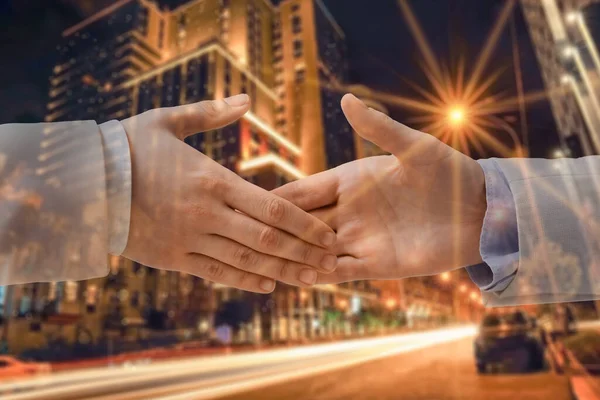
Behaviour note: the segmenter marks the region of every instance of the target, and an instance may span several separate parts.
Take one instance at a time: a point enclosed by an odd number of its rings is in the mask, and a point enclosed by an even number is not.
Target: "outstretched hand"
[[[171,108],[152,110],[122,122],[130,142],[132,162],[132,206],[129,241],[123,256],[152,267],[185,272],[226,285],[254,292],[267,293],[274,289],[276,280],[299,286],[313,285],[317,279],[317,271],[328,273],[335,269],[337,260],[331,248],[336,239],[334,232],[324,223],[285,200],[248,182],[183,142],[184,137],[201,132],[217,129],[234,122],[249,109],[249,96],[239,95],[225,100],[208,101]]]
[[[342,101],[342,108],[348,120],[360,136],[374,143],[392,155],[361,159],[289,184],[275,190],[274,193],[286,199],[330,225],[338,233],[335,251],[339,258],[337,270],[330,274],[320,274],[318,283],[332,283],[368,279],[395,279],[412,276],[431,275],[481,262],[479,244],[483,221],[486,210],[485,183],[483,171],[476,161],[444,144],[432,136],[409,128],[370,108],[352,95],[346,95]]]

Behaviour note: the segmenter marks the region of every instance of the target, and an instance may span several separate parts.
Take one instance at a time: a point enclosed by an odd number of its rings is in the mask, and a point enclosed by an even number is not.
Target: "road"
[[[0,384],[0,393],[3,399],[23,400],[28,399],[75,399],[114,400],[149,399],[172,400],[205,399],[249,400],[254,399],[419,399],[547,399],[560,400],[569,398],[566,381],[547,373],[519,376],[476,376],[472,359],[472,338],[475,332],[474,327],[459,327],[385,337],[349,341],[251,353],[171,361],[139,366],[97,369],[56,374],[20,382]]]
[[[475,399],[496,400],[516,400],[520,399],[535,400],[571,400],[566,378],[549,372],[520,375],[493,375],[479,376],[476,372],[472,355],[472,338],[467,338],[452,343],[433,346],[426,349],[399,355],[318,376],[295,381],[233,396],[225,397],[220,400],[278,400],[287,399],[336,400],[457,400]]]

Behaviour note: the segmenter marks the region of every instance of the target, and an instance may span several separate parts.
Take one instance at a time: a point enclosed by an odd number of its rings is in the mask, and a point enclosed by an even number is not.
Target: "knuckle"
[[[223,278],[225,274],[225,270],[222,265],[216,262],[211,262],[206,264],[205,264],[203,268],[206,272],[208,279],[219,281]]]
[[[300,255],[303,262],[308,264],[312,256],[313,252],[313,251],[312,247],[307,245],[303,245],[300,251],[301,253]]]
[[[278,269],[278,279],[284,281],[288,280],[291,270],[290,262],[286,260],[282,260],[280,265]]]
[[[199,180],[198,184],[202,191],[208,192],[210,193],[219,194],[226,190],[226,184],[224,180],[217,177],[211,176],[201,176]]]
[[[258,262],[258,258],[255,252],[251,249],[243,247],[239,247],[235,252],[234,258],[240,266],[248,268],[252,268],[256,266]]]
[[[279,234],[276,229],[269,227],[265,227],[261,232],[259,238],[259,243],[265,248],[271,250],[277,247],[279,243]]]
[[[222,111],[222,108],[217,101],[205,101],[207,102],[202,102],[201,105],[202,112],[206,117],[211,118],[217,118]]]
[[[285,205],[281,199],[273,198],[269,198],[265,203],[265,215],[267,219],[269,224],[275,224],[279,223],[285,219],[286,213],[286,209]]]

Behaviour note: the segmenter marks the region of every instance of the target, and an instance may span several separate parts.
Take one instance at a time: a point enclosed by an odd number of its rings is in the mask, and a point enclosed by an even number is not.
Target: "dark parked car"
[[[508,370],[512,372],[522,372],[543,369],[545,364],[545,341],[534,320],[530,318],[523,311],[516,311],[504,315],[496,314],[488,314],[483,318],[478,335],[475,340],[475,354],[476,366],[479,373],[485,373],[494,368]]]

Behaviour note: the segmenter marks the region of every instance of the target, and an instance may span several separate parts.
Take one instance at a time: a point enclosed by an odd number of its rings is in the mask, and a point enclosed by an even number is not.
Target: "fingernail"
[[[353,97],[363,108],[368,109],[368,108],[364,102],[365,101],[363,101],[353,94],[351,94]]]
[[[327,271],[332,271],[336,268],[337,264],[337,257],[333,255],[327,255],[322,259],[321,266],[321,267]]]
[[[225,102],[231,106],[236,107],[240,107],[246,105],[249,101],[249,96],[246,94],[237,94],[239,95],[232,96],[224,99]]]
[[[327,232],[322,236],[322,240],[321,241],[322,245],[327,246],[325,247],[330,247],[334,245],[336,241],[336,237],[335,233],[331,232]]]
[[[273,291],[275,286],[275,282],[271,280],[266,279],[262,279],[260,283],[260,287],[263,291],[268,292],[269,292]]]
[[[316,283],[317,277],[317,272],[313,270],[307,269],[305,269],[300,272],[299,276],[299,280],[303,283],[307,285],[313,285]]]

